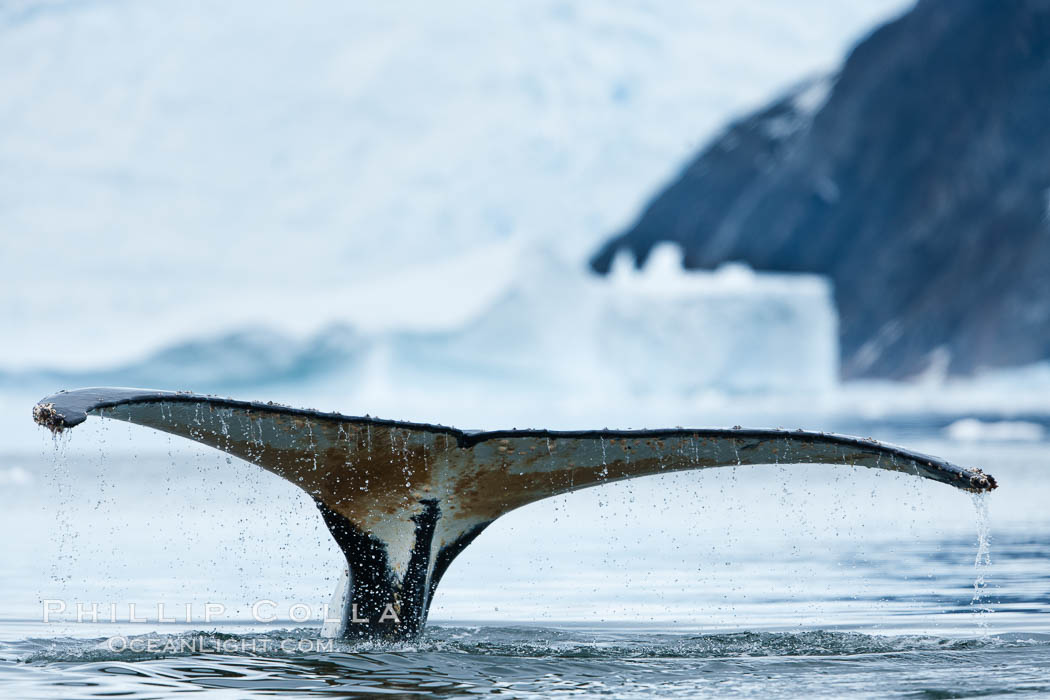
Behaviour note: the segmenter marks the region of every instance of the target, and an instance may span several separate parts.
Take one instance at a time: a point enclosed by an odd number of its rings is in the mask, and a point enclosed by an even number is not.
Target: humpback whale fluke
[[[914,474],[976,493],[997,488],[991,475],[871,440],[816,432],[755,429],[701,429],[561,431],[535,430],[465,431],[445,426],[358,417],[184,393],[120,388],[90,388],[54,394],[34,406],[34,420],[56,432],[80,424],[90,413],[129,422],[186,437],[247,460],[292,482],[314,499],[327,526],[346,557],[350,575],[343,602],[341,635],[348,637],[408,639],[422,630],[436,586],[454,558],[498,516],[543,498],[613,481],[671,471],[735,465],[807,463],[872,467]]]

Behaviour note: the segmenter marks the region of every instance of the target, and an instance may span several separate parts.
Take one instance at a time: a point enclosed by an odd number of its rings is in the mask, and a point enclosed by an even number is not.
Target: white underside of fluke
[[[344,567],[343,572],[337,584],[330,601],[323,622],[320,634],[321,638],[341,638],[344,634],[345,621],[343,615],[349,601],[350,585],[350,572],[348,567]]]

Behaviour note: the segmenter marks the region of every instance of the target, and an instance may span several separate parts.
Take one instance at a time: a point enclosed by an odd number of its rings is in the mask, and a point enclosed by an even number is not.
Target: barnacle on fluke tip
[[[64,422],[62,417],[55,409],[54,402],[40,403],[33,407],[33,418],[36,423],[49,429],[53,434],[57,434],[61,432],[67,427]]]
[[[966,490],[974,493],[978,493],[990,491],[996,489],[998,485],[994,477],[984,473],[980,468],[975,468],[971,470],[970,485]]]

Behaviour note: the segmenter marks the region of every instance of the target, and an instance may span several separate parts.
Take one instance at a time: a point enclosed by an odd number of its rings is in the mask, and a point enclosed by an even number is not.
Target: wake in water
[[[508,626],[433,626],[416,640],[396,642],[326,639],[313,628],[280,629],[250,634],[230,634],[196,631],[173,634],[149,634],[88,639],[63,638],[33,639],[2,645],[3,660],[34,664],[73,663],[175,659],[211,654],[233,657],[304,658],[319,654],[424,654],[443,653],[531,658],[591,659],[767,657],[776,656],[833,656],[1024,647],[1050,643],[1050,635],[1033,634],[954,638],[920,635],[877,635],[819,630],[796,632],[740,632],[717,634],[673,634],[636,631]]]
[[[397,643],[337,642],[335,651],[320,653],[286,653],[112,654],[101,649],[107,640],[33,640],[1,646],[0,677],[9,693],[26,697],[103,697],[152,698],[208,689],[225,691],[238,698],[271,697],[275,695],[356,697],[382,695],[440,697],[483,694],[520,698],[597,695],[618,697],[687,696],[839,697],[877,690],[877,696],[920,693],[940,697],[992,694],[1021,686],[1034,694],[1050,691],[1050,681],[1038,670],[1049,654],[1050,635],[962,640],[916,636],[884,637],[842,632],[742,633],[692,636],[592,630],[501,627],[431,627],[419,640]],[[154,638],[167,642],[203,637],[216,645],[244,646],[319,641],[309,631],[292,629],[256,635],[181,635],[179,640]]]

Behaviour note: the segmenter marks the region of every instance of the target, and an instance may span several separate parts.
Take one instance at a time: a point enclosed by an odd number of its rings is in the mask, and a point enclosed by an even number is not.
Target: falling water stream
[[[989,494],[972,494],[972,499],[976,513],[977,539],[977,551],[974,562],[975,576],[973,587],[973,596],[971,602],[977,624],[982,633],[987,635],[989,625],[988,616],[992,613],[993,609],[990,602],[986,600],[986,575],[991,565],[990,552],[990,523],[988,503]]]

